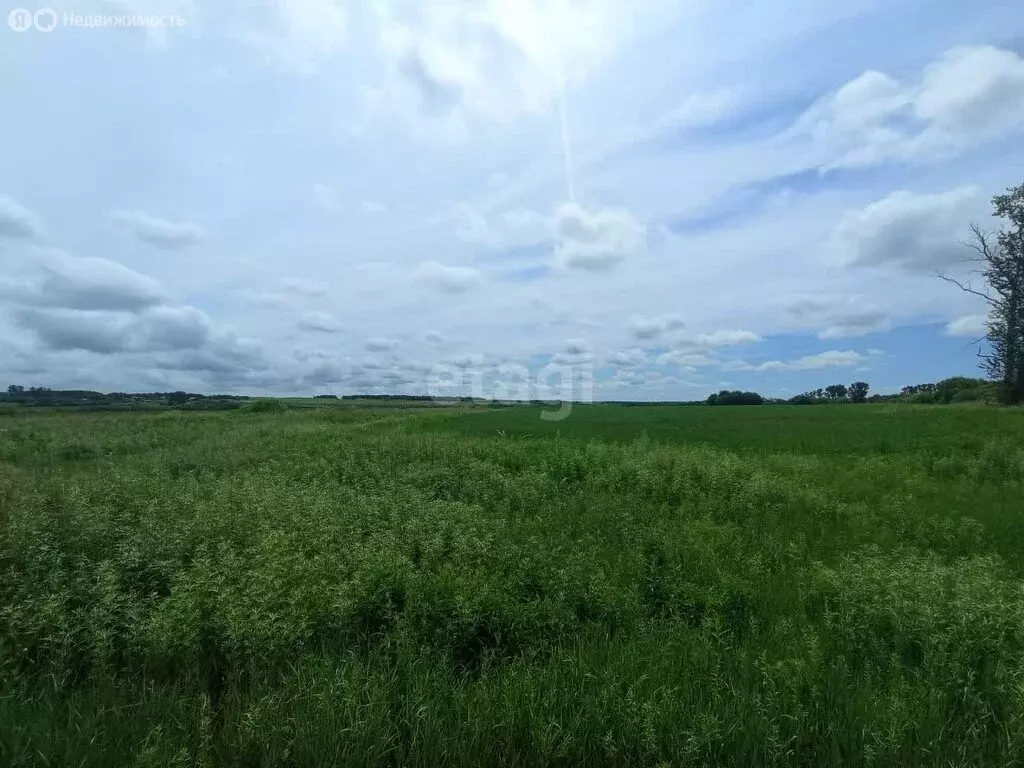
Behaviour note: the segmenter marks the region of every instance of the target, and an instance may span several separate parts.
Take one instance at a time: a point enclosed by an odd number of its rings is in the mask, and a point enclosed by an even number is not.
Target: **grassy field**
[[[335,407],[268,413],[46,413],[0,416],[0,766],[535,765],[1020,765],[1024,746],[1024,412],[981,408],[892,406],[631,407],[579,406],[565,422],[544,422],[535,407],[469,411]]]

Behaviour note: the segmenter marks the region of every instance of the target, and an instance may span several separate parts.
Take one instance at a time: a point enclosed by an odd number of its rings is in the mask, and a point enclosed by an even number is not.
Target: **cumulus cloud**
[[[209,318],[202,312],[192,307],[155,307],[138,314],[121,312],[23,308],[13,315],[20,326],[34,333],[45,346],[52,350],[83,350],[100,354],[160,352],[201,348],[212,333]]]
[[[19,326],[33,333],[46,348],[53,350],[82,350],[103,354],[111,354],[127,350],[127,336],[130,318],[106,313],[88,312],[68,310],[53,310],[45,311],[29,308],[15,311],[14,320]]]
[[[916,194],[906,191],[898,191],[861,209],[848,212],[837,227],[835,238],[841,257],[846,264],[856,266],[895,266],[911,272],[929,272],[964,260],[964,249],[961,244],[963,229],[977,205],[978,192],[970,186],[935,194]]]
[[[842,367],[859,365],[864,359],[864,355],[852,350],[843,351],[829,350],[818,354],[801,357],[789,363],[789,367],[794,370],[818,370],[831,367]]]
[[[683,328],[686,324],[679,315],[670,314],[662,316],[651,317],[635,316],[630,320],[630,332],[636,338],[642,340],[651,340],[657,338],[666,332]]]
[[[328,314],[317,311],[310,311],[303,314],[298,320],[297,325],[301,330],[325,333],[335,333],[341,330],[341,326],[335,318]]]
[[[31,239],[39,237],[42,231],[42,226],[38,218],[33,212],[21,205],[12,198],[5,195],[0,195],[0,238],[23,239]]]
[[[731,346],[750,343],[755,343],[761,341],[761,337],[757,334],[750,331],[734,329],[736,330],[721,330],[706,334],[701,334],[695,337],[695,341],[699,344],[711,347],[716,347]]]
[[[999,132],[1008,127],[1017,128],[1024,115],[1024,59],[1015,53],[990,46],[965,46],[952,49],[927,68],[913,100],[913,109],[916,116],[951,135],[970,133],[975,135]]]
[[[499,0],[484,0],[471,3],[419,4],[381,4],[377,13],[385,70],[383,80],[370,90],[369,106],[375,116],[399,116],[416,126],[438,122],[462,134],[473,121],[507,122],[525,113],[536,113],[549,108],[563,81],[582,81],[602,61],[611,56],[631,17],[620,5],[609,0],[583,0],[571,3],[510,3]]]
[[[479,368],[485,365],[486,361],[486,357],[482,354],[478,353],[465,353],[449,358],[446,363],[460,369],[464,369]]]
[[[368,351],[377,352],[385,352],[393,349],[398,345],[396,340],[388,338],[374,338],[367,341],[365,346]]]
[[[497,249],[508,249],[535,245],[550,240],[552,221],[550,217],[522,207],[513,208],[488,215],[465,203],[460,203],[452,207],[449,212],[440,217],[438,221],[454,223],[454,235],[461,241]]]
[[[608,362],[612,365],[622,368],[630,368],[642,366],[646,361],[646,355],[642,349],[634,348],[615,351],[608,356]]]
[[[296,296],[312,298],[319,298],[327,295],[328,289],[326,285],[319,281],[303,278],[289,278],[281,281],[279,290],[283,293]]]
[[[835,316],[831,319],[830,324],[817,334],[819,339],[833,339],[865,335],[870,333],[883,332],[889,328],[889,318],[884,312],[864,311],[866,312],[844,314]]]
[[[592,271],[605,271],[611,269],[624,259],[640,252],[645,245],[646,229],[626,210],[606,209],[590,212],[575,203],[565,203],[557,209],[555,217],[555,229],[557,236],[555,251],[556,264],[564,268]]]
[[[196,244],[204,239],[204,233],[196,224],[185,222],[171,222],[140,210],[116,210],[111,212],[111,217],[122,225],[139,240],[168,250],[185,248]]]
[[[155,356],[153,367],[166,370],[175,370],[207,375],[210,382],[218,386],[229,387],[258,385],[270,381],[294,381],[294,371],[282,372],[269,372],[271,364],[264,351],[263,345],[256,340],[239,337],[230,330],[222,329],[214,332],[203,346]],[[262,377],[254,378],[261,373],[267,374]]]
[[[148,309],[137,318],[137,325],[134,331],[135,337],[130,347],[140,351],[166,351],[198,348],[203,346],[211,336],[213,331],[210,319],[205,313],[192,306],[160,306]]]
[[[642,251],[646,244],[646,229],[630,212],[620,209],[601,209],[589,210],[576,203],[562,203],[550,217],[522,207],[514,208],[487,215],[466,204],[457,205],[439,221],[455,223],[455,236],[462,241],[497,249],[514,249],[546,244],[553,247],[556,264],[564,268],[597,271],[608,270],[623,260]]]
[[[985,315],[976,314],[959,317],[949,322],[945,327],[945,334],[948,336],[959,337],[983,337],[987,332],[987,318]]]
[[[581,365],[593,361],[593,350],[590,344],[586,341],[582,339],[569,339],[564,344],[561,351],[552,356],[552,361],[559,364],[568,365]]]
[[[671,365],[680,366],[684,368],[691,368],[716,365],[719,361],[702,352],[689,349],[675,349],[661,354],[657,357],[656,362],[662,365]]]
[[[448,266],[435,261],[423,262],[415,268],[412,275],[414,281],[440,293],[453,294],[463,293],[481,284],[484,280],[479,270],[469,267]]]
[[[441,346],[447,343],[448,339],[442,334],[436,331],[427,331],[423,336],[424,340],[429,343],[436,346]]]
[[[870,166],[893,160],[915,160],[930,159],[959,152],[973,144],[1017,130],[1024,117],[1024,60],[1013,52],[989,46],[965,46],[951,49],[925,68],[919,82],[902,82],[877,70],[865,72],[810,108],[796,123],[790,137],[807,142],[824,152],[827,168]]]
[[[0,298],[5,298],[14,303],[80,310],[136,311],[165,302],[165,293],[157,281],[110,260],[87,257],[75,257],[58,250],[39,250],[32,258],[21,265],[21,282],[12,281],[0,286]]]
[[[735,371],[765,372],[802,371],[822,370],[833,367],[851,367],[859,365],[866,359],[864,355],[851,350],[843,351],[829,350],[817,354],[805,356],[789,361],[772,360],[757,364],[752,364],[745,361],[729,361],[722,366],[724,370]]]

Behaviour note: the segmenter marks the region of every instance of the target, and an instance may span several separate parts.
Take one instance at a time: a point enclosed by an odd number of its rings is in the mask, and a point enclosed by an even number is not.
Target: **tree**
[[[830,400],[834,400],[845,399],[847,396],[847,386],[840,384],[834,384],[836,385],[831,385],[825,388],[825,395]]]
[[[20,394],[24,392],[24,386],[18,385],[9,385],[7,392],[12,395],[16,394]]]
[[[706,405],[761,405],[764,401],[763,397],[757,393],[752,392],[732,391],[723,390],[715,394],[711,394],[706,401]]]
[[[1024,401],[1024,183],[993,198],[994,216],[1006,220],[1008,225],[994,233],[985,231],[975,223],[971,225],[972,239],[967,245],[975,252],[969,261],[977,266],[971,273],[981,275],[987,286],[978,291],[969,283],[941,274],[941,278],[967,292],[984,300],[988,306],[987,334],[988,348],[979,352],[983,367],[990,379],[997,382],[999,400],[1010,405]]]
[[[854,403],[863,403],[867,401],[869,389],[869,385],[867,382],[859,381],[851,384],[848,391],[849,399]]]
[[[188,402],[189,396],[185,391],[176,391],[168,394],[167,397],[167,401],[169,405],[182,405]]]

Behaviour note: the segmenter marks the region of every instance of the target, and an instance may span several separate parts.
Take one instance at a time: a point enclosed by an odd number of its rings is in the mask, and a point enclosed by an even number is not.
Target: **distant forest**
[[[606,402],[610,404],[634,406],[653,405],[751,405],[774,404],[807,405],[849,403],[901,402],[923,404],[943,404],[963,402],[996,402],[995,384],[983,379],[964,377],[952,377],[938,382],[906,386],[897,394],[869,395],[870,387],[867,382],[855,382],[849,385],[836,384],[810,391],[787,399],[766,397],[754,392],[722,390],[701,401],[660,401]],[[227,410],[240,408],[253,401],[267,398],[222,394],[207,395],[182,391],[145,393],[101,392],[86,390],[61,390],[42,387],[10,385],[5,392],[0,392],[0,404],[25,407],[70,407],[80,410]],[[312,395],[311,400],[356,403],[377,402],[386,403],[461,404],[487,404],[495,401],[470,397],[435,397],[426,395],[370,394],[336,395],[331,394]],[[553,401],[533,400],[522,405],[546,405]]]

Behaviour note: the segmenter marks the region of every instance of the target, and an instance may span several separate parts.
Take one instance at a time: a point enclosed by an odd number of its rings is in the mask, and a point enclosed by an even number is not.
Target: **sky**
[[[1015,3],[938,0],[750,0],[741,3],[595,0],[335,1],[51,0],[48,10],[23,1],[0,11],[0,234],[0,373],[12,384],[101,390],[273,394],[432,394],[616,400],[691,400],[726,387],[784,396],[863,379],[878,393],[953,375],[979,375],[976,340],[983,334],[983,304],[937,277],[938,273],[969,278],[965,241],[972,221],[994,229],[990,198],[1024,179],[1024,17]]]

